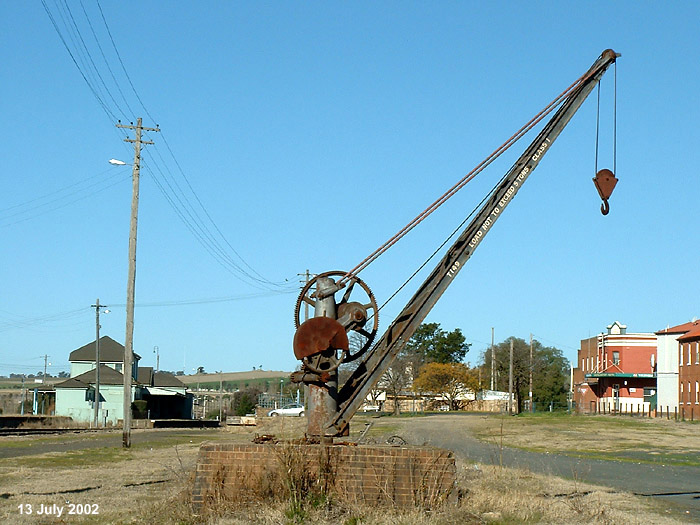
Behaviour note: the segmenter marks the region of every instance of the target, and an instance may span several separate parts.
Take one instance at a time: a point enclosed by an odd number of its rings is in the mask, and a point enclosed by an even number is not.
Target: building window
[[[689,380],[687,384],[688,388],[687,398],[688,400],[688,404],[691,404],[691,393],[692,395],[691,388],[691,383]]]
[[[619,365],[620,363],[620,356],[618,351],[613,351],[613,364],[615,365]]]
[[[684,400],[683,394],[684,396],[684,387],[683,382],[680,382],[680,393],[679,400],[680,404],[682,404],[684,403],[683,398]]]
[[[696,349],[695,356],[695,364],[700,364],[700,342],[696,342],[696,346],[695,351]]]
[[[688,358],[687,363],[689,366],[692,362],[691,351],[691,345],[692,344],[688,343]]]
[[[695,404],[700,404],[700,382],[696,381],[695,384]]]

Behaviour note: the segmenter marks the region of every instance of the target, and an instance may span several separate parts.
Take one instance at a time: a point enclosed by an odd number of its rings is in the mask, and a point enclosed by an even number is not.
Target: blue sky
[[[579,342],[619,319],[632,332],[654,331],[698,316],[697,241],[700,44],[698,3],[610,2],[205,2],[193,3],[68,1],[38,2],[3,2],[0,31],[2,158],[0,312],[0,373],[37,373],[48,353],[52,373],[67,369],[70,351],[95,339],[94,300],[110,306],[111,314],[101,316],[102,333],[124,342],[131,169],[107,164],[110,157],[132,162],[133,148],[114,124],[143,118],[144,126],[161,128],[144,151],[139,216],[134,347],[145,365],[154,365],[157,345],[162,369],[191,371],[199,365],[208,370],[293,369],[293,312],[300,273],[351,269],[463,176],[579,76],[609,47],[622,54],[617,67],[617,187],[604,218],[591,179],[595,173],[596,95],[589,98],[428,318],[448,329],[461,328],[473,346],[466,359],[476,364],[495,327],[496,342],[512,335],[559,347],[572,359]],[[361,274],[382,304],[467,215],[533,138],[529,136]],[[613,69],[602,81],[599,168],[613,168]],[[418,278],[381,311],[382,331],[421,282]],[[265,283],[242,276],[225,261],[232,261]],[[205,250],[179,215],[213,247]],[[77,69],[58,32],[81,67]]]

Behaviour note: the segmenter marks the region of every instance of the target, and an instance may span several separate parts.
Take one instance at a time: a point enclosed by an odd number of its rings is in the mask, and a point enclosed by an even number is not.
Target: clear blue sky
[[[2,2],[0,31],[2,158],[0,312],[0,374],[38,372],[47,353],[54,373],[67,369],[69,352],[95,339],[94,300],[99,297],[113,312],[102,317],[102,333],[124,343],[131,169],[107,164],[114,157],[132,163],[133,149],[115,123],[143,117],[145,126],[159,125],[163,133],[150,133],[143,157],[136,281],[135,349],[145,365],[155,365],[154,346],[159,348],[162,369],[247,370],[256,367],[291,370],[297,365],[291,348],[295,294],[268,291],[297,288],[299,273],[352,268],[446,190],[586,70],[606,47],[622,53],[617,70],[617,184],[608,217],[601,216],[594,184],[596,96],[587,101],[428,318],[448,329],[461,328],[473,346],[467,360],[477,363],[495,328],[497,342],[512,335],[559,347],[572,359],[579,342],[619,319],[631,332],[654,331],[698,316],[698,153],[700,110],[700,5],[696,2],[218,2],[174,3],[101,0],[100,5],[120,57],[116,55],[96,1],[44,1],[60,35],[41,2]],[[361,275],[382,304],[481,199],[527,145],[523,141]],[[602,81],[599,168],[612,166],[613,70]],[[381,312],[382,331],[422,281],[416,280]],[[282,286],[253,284],[223,262],[230,260]],[[216,247],[205,250],[179,215]]]

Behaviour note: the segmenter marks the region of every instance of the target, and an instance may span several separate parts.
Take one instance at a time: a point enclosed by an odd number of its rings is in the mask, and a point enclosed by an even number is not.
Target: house
[[[70,368],[70,377],[73,378],[85,372],[95,369],[96,355],[96,349],[95,340],[71,352],[69,356]],[[104,364],[122,374],[125,347],[108,336],[104,336],[100,338],[100,364]],[[134,352],[133,359],[132,377],[137,378],[138,361],[142,358]]]
[[[672,413],[687,412],[690,417],[690,410],[699,399],[698,389],[700,385],[696,385],[700,380],[700,354],[699,342],[700,338],[700,321],[695,320],[656,332],[658,343],[657,347],[658,403],[660,408]],[[693,411],[698,413],[698,408]]]
[[[105,335],[100,338],[100,368],[96,375],[96,346],[94,341],[74,350],[69,357],[71,372],[71,378],[54,385],[56,392],[56,415],[69,416],[76,422],[93,423],[95,415],[95,398],[97,378],[99,374],[99,409],[98,420],[101,426],[118,425],[123,418],[124,394],[124,378],[123,374],[124,346]],[[155,419],[190,419],[192,415],[192,395],[186,392],[186,386],[171,374],[153,371],[152,367],[138,367],[140,356],[134,353],[133,358],[131,399],[134,401],[145,400],[144,411],[139,416]]]
[[[192,419],[193,409],[193,395],[187,392],[186,385],[175,376],[169,373],[155,371],[150,367],[139,367],[137,381],[140,388],[140,399],[146,400],[146,418],[151,419]]]
[[[75,422],[90,423],[94,421],[94,410],[96,377],[94,363],[92,369],[60,383],[54,385],[56,392],[56,415],[71,417]],[[124,384],[124,375],[109,366],[100,364],[99,385],[100,405],[98,418],[100,426],[115,425],[123,418]],[[137,399],[138,386],[134,383],[132,387],[132,399]]]
[[[573,370],[573,381],[574,401],[579,411],[588,412],[607,411],[648,412],[656,408],[657,400],[657,380],[656,367],[657,335],[652,333],[628,333],[626,326],[616,321],[607,327],[607,332],[581,341],[581,346],[578,352],[578,367]]]
[[[679,393],[678,400],[681,417],[693,419],[700,413],[700,322],[694,321],[688,331],[677,339],[679,346],[678,358],[679,372]]]

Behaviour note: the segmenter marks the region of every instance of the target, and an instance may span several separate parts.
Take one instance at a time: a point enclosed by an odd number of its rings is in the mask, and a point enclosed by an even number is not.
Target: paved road
[[[700,524],[700,467],[670,466],[578,458],[555,454],[536,453],[504,447],[501,453],[498,446],[479,441],[469,434],[468,418],[462,418],[464,433],[446,432],[444,426],[451,416],[438,415],[416,418],[411,423],[411,442],[426,443],[453,451],[461,456],[483,464],[498,464],[502,455],[503,466],[526,468],[533,471],[610,487],[646,496],[662,498],[682,510],[689,519]],[[449,422],[452,429],[455,423]]]

